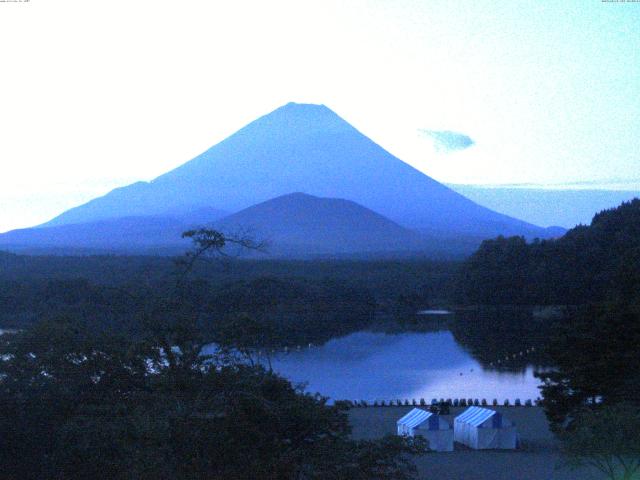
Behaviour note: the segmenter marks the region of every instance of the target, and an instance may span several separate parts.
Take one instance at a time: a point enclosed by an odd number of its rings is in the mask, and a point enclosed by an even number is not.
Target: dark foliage
[[[255,319],[272,330],[271,345],[299,345],[308,342],[323,342],[331,338],[365,328],[373,320],[376,307],[375,299],[365,290],[342,285],[332,281],[314,282],[314,283],[297,280],[282,280],[271,277],[264,277],[252,281],[236,283],[216,291],[209,301],[208,308],[216,318],[224,319],[244,313]]]
[[[282,345],[309,342],[318,343],[361,326],[375,308],[380,314],[391,316],[414,307],[422,308],[428,300],[443,301],[458,264],[412,261],[243,261],[229,258],[193,263],[188,256],[181,263],[192,263],[192,275],[181,283],[181,304],[172,306],[195,313],[204,325],[213,323],[212,318],[224,311],[221,305],[232,307],[224,314],[255,313],[267,319],[282,313],[280,328],[291,329],[291,338],[282,338]],[[174,261],[160,257],[31,257],[0,253],[0,328],[22,328],[40,319],[61,314],[70,314],[82,318],[97,328],[108,326],[120,329],[134,330],[140,316],[172,295],[177,279]],[[257,290],[255,300],[249,293],[251,289]]]
[[[407,455],[423,453],[426,445],[385,438],[382,443],[350,441],[347,420],[341,408],[328,406],[323,398],[302,393],[282,378],[257,366],[240,363],[221,363],[191,354],[188,340],[175,340],[181,347],[166,356],[165,337],[152,335],[145,341],[130,341],[123,336],[104,333],[97,335],[75,320],[59,320],[40,323],[19,334],[7,334],[0,337],[0,403],[3,413],[0,417],[0,462],[3,467],[2,478],[15,479],[45,478],[60,479],[110,478],[245,479],[343,479],[360,478],[382,479],[411,478],[415,470]]]
[[[589,308],[558,324],[546,349],[555,368],[537,373],[544,383],[542,389],[543,399],[542,403],[553,428],[558,431],[570,426],[572,417],[576,412],[589,405],[627,403],[640,405],[640,365],[637,348],[640,343],[640,315],[624,307],[602,306]]]
[[[211,251],[219,254],[227,240],[215,231],[202,230],[185,233],[196,243],[172,289],[143,288],[134,292],[118,288],[99,288],[83,280],[56,288],[46,296],[53,313],[68,309],[67,315],[24,325],[22,331],[0,335],[0,461],[3,479],[74,479],[97,478],[122,479],[375,479],[384,480],[413,478],[416,470],[409,456],[427,452],[425,442],[390,437],[377,442],[353,442],[343,406],[328,406],[322,397],[305,393],[269,370],[246,360],[254,345],[275,340],[279,325],[265,314],[297,300],[341,303],[353,308],[358,302],[371,303],[370,296],[353,289],[335,287],[312,292],[285,282],[263,281],[214,298],[206,281],[186,281],[197,260]],[[201,355],[210,335],[224,347],[212,356]],[[258,321],[247,315],[234,318],[235,309],[247,309],[258,316]],[[116,313],[129,312],[134,322],[123,321]],[[217,315],[233,321],[202,322]],[[97,321],[89,321],[93,314],[103,314]]]
[[[589,466],[598,470],[611,480],[631,480],[635,478],[640,469],[640,408],[636,405],[621,403],[611,406],[599,406],[595,409],[585,409],[578,412],[570,430],[561,435],[563,453],[571,467]]]
[[[578,226],[556,240],[535,241],[528,245],[522,237],[505,238],[501,237],[483,242],[480,248],[462,267],[456,295],[459,302],[469,304],[562,305],[571,304],[575,305],[612,300],[636,303],[640,302],[640,199],[635,199],[616,208],[595,215],[590,226]]]

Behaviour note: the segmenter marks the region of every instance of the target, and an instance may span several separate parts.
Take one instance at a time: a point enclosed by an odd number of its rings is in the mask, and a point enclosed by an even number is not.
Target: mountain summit
[[[65,212],[43,226],[49,226],[88,222],[109,218],[167,214],[185,216],[190,211],[205,207],[234,212],[264,201],[293,192],[303,192],[317,196],[352,200],[404,226],[435,234],[458,234],[479,237],[515,234],[529,236],[545,236],[544,229],[495,212],[476,204],[395,157],[365,136],[324,105],[289,103],[254,121],[192,160],[150,182],[140,182],[114,190],[108,194]]]

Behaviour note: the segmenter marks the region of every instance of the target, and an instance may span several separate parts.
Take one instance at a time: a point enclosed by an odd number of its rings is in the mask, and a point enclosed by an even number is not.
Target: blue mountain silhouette
[[[195,213],[208,209],[213,211],[238,212],[268,200],[298,192],[322,198],[325,204],[328,199],[341,199],[359,204],[373,231],[380,226],[379,215],[384,217],[390,233],[379,238],[397,238],[398,228],[412,233],[399,236],[405,240],[405,249],[415,249],[415,232],[432,239],[461,237],[479,239],[499,235],[523,235],[530,238],[550,236],[545,229],[482,207],[398,159],[361,133],[324,105],[290,103],[256,120],[187,163],[149,182],[140,182],[114,190],[106,195],[69,210],[36,229],[57,227],[56,231],[63,232],[62,226],[109,224],[112,231],[117,219],[130,218],[180,219],[179,225],[201,222],[208,219]],[[288,205],[306,201],[304,210],[312,219],[319,202],[311,209],[308,197],[298,195],[272,205]],[[351,203],[333,203],[334,215],[340,216]],[[0,237],[0,245],[14,243],[17,239],[11,232]],[[21,230],[20,241],[29,241],[29,230]],[[388,249],[403,242],[389,241]],[[80,234],[76,242],[80,247],[84,240]],[[70,232],[65,242],[74,242]],[[212,214],[211,222],[220,216]]]

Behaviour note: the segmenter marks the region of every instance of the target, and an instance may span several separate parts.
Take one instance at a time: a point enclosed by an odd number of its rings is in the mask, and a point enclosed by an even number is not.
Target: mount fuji
[[[166,247],[165,237],[148,225],[156,220],[170,232],[188,225],[219,221],[223,212],[234,214],[260,203],[298,192],[326,200],[341,199],[347,202],[331,205],[340,210],[357,203],[364,211],[386,218],[389,235],[380,237],[391,239],[396,227],[412,232],[389,241],[389,249],[429,250],[425,243],[415,242],[416,234],[431,239],[473,239],[476,245],[481,239],[502,235],[518,235],[545,238],[558,233],[493,211],[477,204],[433,179],[389,153],[324,105],[289,103],[254,121],[193,159],[149,182],[140,182],[120,188],[61,214],[43,225],[0,235],[0,246],[45,248],[49,245],[58,247],[91,248],[106,224],[108,229],[100,246],[109,249],[109,240],[123,222],[133,244],[143,244],[147,247]],[[278,204],[304,201],[308,208],[310,198],[298,195]],[[314,208],[306,209],[310,221],[314,219]],[[369,226],[380,236],[380,223]],[[361,233],[368,227],[365,221],[357,227]],[[374,216],[366,214],[363,218],[373,221]],[[211,212],[210,218],[202,215],[207,211]],[[279,235],[280,241],[287,243],[286,238]],[[140,228],[134,228],[138,218]],[[347,217],[354,219],[352,211]]]

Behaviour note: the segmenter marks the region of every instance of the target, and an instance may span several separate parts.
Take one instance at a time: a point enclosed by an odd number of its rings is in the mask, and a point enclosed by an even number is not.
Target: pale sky
[[[598,0],[335,1],[79,0],[32,0],[20,3],[0,3],[0,231],[38,224],[73,206],[136,180],[149,180],[191,159],[250,121],[290,101],[325,104],[392,153],[441,182],[473,184],[578,184],[640,189],[640,3],[611,3]],[[438,140],[457,133],[469,139],[448,152]]]

